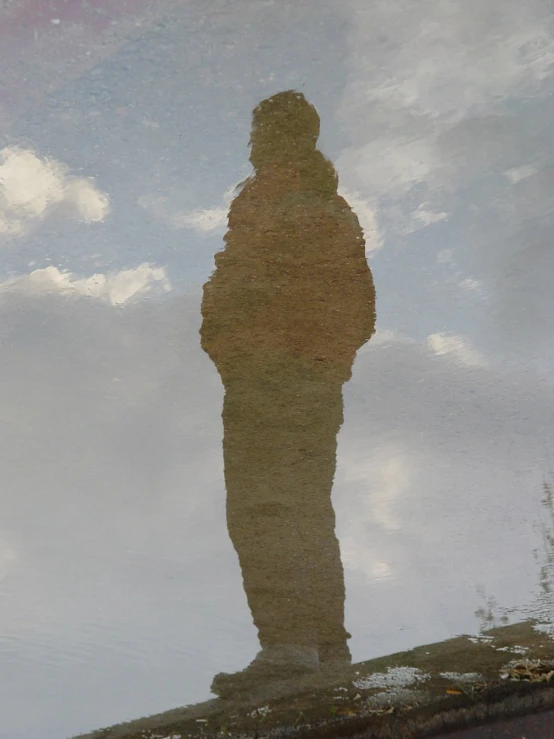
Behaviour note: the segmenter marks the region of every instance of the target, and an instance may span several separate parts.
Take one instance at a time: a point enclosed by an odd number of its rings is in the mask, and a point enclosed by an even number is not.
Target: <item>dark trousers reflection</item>
[[[225,476],[227,491],[227,517],[230,535],[239,557],[247,596],[262,647],[290,644],[308,646],[318,649],[319,659],[349,656],[344,625],[344,581],[331,497],[336,458],[336,437],[342,422],[342,396],[340,387],[333,387],[304,371],[302,377],[289,365],[272,378],[270,373],[235,381],[227,392],[223,410]]]

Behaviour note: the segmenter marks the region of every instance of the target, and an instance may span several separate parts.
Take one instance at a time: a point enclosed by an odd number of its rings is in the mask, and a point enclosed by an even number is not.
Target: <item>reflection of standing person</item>
[[[289,675],[295,670],[316,669],[319,663],[350,661],[344,622],[344,580],[331,497],[336,461],[336,438],[343,420],[342,384],[350,378],[356,351],[373,335],[375,322],[375,293],[360,224],[345,200],[337,194],[338,177],[331,163],[315,148],[319,132],[319,115],[300,93],[287,91],[262,101],[254,111],[250,158],[256,172],[231,204],[225,250],[216,255],[216,271],[203,289],[201,344],[217,366],[226,390],[223,413],[228,530],[239,557],[246,592],[262,649],[252,664],[240,674],[217,676],[212,689],[218,693],[250,683],[250,677]]]

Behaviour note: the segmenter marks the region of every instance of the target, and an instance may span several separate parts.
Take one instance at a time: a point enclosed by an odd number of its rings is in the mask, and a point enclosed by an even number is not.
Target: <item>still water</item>
[[[554,395],[554,217],[554,15],[550,0],[455,0],[181,1],[17,0],[0,3],[0,395],[3,411],[0,547],[0,738],[58,739],[150,714],[348,665],[499,626],[535,619],[537,634],[549,633],[554,616],[553,407]]]

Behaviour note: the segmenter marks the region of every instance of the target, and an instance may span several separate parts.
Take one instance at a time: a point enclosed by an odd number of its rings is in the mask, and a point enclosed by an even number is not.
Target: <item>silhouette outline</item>
[[[320,124],[318,113],[300,92],[289,90],[263,100],[253,111],[250,160],[255,170],[231,204],[224,249],[215,256],[216,268],[203,291],[201,344],[218,369],[226,391],[222,416],[228,530],[240,562],[247,597],[262,649],[252,663],[238,674],[216,676],[211,690],[220,696],[253,686],[257,680],[282,679],[351,661],[344,621],[344,579],[331,496],[336,464],[337,434],[343,422],[342,385],[350,379],[356,353],[375,331],[375,287],[365,256],[365,243],[358,219],[337,191],[338,177],[331,162],[316,148]]]

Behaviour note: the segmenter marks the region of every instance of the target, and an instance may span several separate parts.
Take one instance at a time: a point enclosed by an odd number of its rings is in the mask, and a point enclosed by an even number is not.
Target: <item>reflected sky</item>
[[[252,111],[264,98],[296,88],[316,107],[321,123],[319,147],[338,173],[340,192],[358,215],[378,296],[377,333],[358,351],[351,379],[343,386],[344,422],[340,430],[332,496],[346,589],[345,620],[353,662],[478,629],[482,591],[518,614],[531,612],[538,593],[543,481],[552,475],[553,328],[552,262],[552,78],[554,43],[552,4],[546,0],[474,2],[305,2],[138,3],[116,14],[112,2],[97,0],[84,17],[67,17],[60,2],[49,19],[30,1],[0,5],[9,32],[0,30],[0,55],[10,70],[0,88],[0,340],[0,390],[5,419],[2,455],[4,515],[0,529],[1,659],[3,738],[58,737],[207,698],[214,674],[242,671],[260,649],[239,564],[227,527],[221,416],[225,391],[216,368],[200,346],[202,287],[209,279],[227,227],[227,209],[252,169],[248,156]],[[16,92],[23,67],[29,95]],[[70,70],[68,58],[85,60]]]

